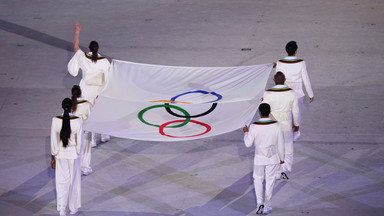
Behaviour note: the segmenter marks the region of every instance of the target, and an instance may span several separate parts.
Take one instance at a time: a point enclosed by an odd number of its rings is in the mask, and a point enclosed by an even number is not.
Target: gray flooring
[[[284,48],[286,41],[297,40],[299,47],[298,56],[306,60],[316,99],[311,105],[305,100],[302,127],[302,137],[295,145],[294,169],[288,181],[279,181],[274,190],[272,215],[384,215],[384,85],[384,2],[377,0],[338,0],[310,1],[216,0],[196,1],[192,0],[126,1],[119,0],[103,1],[0,1],[0,51],[2,58],[0,69],[0,215],[57,215],[54,182],[54,171],[49,168],[50,153],[49,134],[51,117],[61,112],[60,101],[69,94],[71,86],[79,82],[79,77],[73,78],[66,72],[66,66],[73,53],[74,22],[79,21],[82,25],[80,44],[85,48],[92,39],[100,42],[101,53],[111,58],[153,64],[195,66],[235,66],[268,63],[285,56]],[[144,216],[167,215],[254,215],[256,206],[251,176],[253,151],[243,146],[241,129],[216,137],[186,142],[147,142],[115,138],[93,149],[92,162],[94,173],[82,178],[82,207],[78,215],[140,215]],[[249,47],[252,51],[240,51]]]

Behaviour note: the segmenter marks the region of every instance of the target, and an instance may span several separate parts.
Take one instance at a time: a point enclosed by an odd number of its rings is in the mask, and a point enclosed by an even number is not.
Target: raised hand
[[[75,25],[75,32],[80,32],[81,30],[81,26],[79,22],[76,22]]]

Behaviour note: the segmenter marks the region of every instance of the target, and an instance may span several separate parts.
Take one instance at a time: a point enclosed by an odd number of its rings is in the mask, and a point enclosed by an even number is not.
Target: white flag
[[[241,128],[246,124],[250,123],[257,109],[266,86],[267,80],[272,69],[273,64],[233,67],[184,67],[152,65],[113,60],[107,79],[106,86],[98,98],[90,116],[85,125],[85,130],[130,139],[157,141],[182,141],[209,137],[229,132]]]

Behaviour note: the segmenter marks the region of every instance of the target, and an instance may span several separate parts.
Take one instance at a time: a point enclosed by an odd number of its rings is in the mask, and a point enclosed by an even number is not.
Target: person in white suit
[[[314,99],[314,95],[308,73],[306,67],[306,62],[302,59],[296,57],[298,47],[296,41],[291,41],[287,43],[285,48],[288,56],[283,58],[276,62],[276,71],[280,71],[284,73],[286,80],[285,84],[289,87],[293,89],[296,93],[298,99],[299,111],[299,125],[301,122],[301,116],[303,101],[305,95],[303,89],[303,83],[309,98],[310,104]],[[294,132],[294,140],[297,140],[300,136],[300,131]]]
[[[82,92],[80,86],[76,85],[74,85],[71,90],[72,96],[72,113],[77,116],[81,118],[84,124],[88,118],[89,115],[91,111],[92,107],[91,103],[86,100],[82,98]],[[82,155],[81,170],[83,175],[88,175],[92,173],[93,171],[90,165],[91,161],[91,140],[94,139],[95,134],[91,132],[84,132],[84,150]]]
[[[299,111],[297,97],[295,92],[290,88],[283,84],[286,80],[284,74],[281,72],[277,72],[274,77],[275,86],[267,90],[264,94],[262,102],[269,104],[271,108],[271,116],[277,121],[278,121],[283,132],[285,148],[285,158],[284,162],[281,166],[279,171],[276,177],[278,179],[282,178],[284,179],[288,179],[287,173],[291,172],[292,168],[293,160],[293,132],[297,132],[299,129]]]
[[[82,90],[82,97],[94,105],[97,97],[101,92],[104,87],[108,72],[110,67],[110,63],[106,58],[99,54],[99,44],[95,41],[91,41],[88,48],[88,52],[82,51],[79,46],[79,36],[81,29],[80,23],[75,23],[75,32],[74,47],[75,55],[71,59],[68,64],[68,69],[69,73],[73,76],[77,76],[80,69],[82,70],[82,78],[79,85]],[[101,135],[101,141],[106,142],[110,140],[110,137],[107,135]],[[92,146],[97,146],[96,140],[92,140]]]
[[[81,206],[81,156],[83,148],[83,137],[82,122],[81,118],[74,116],[71,112],[72,103],[71,99],[67,98],[62,101],[62,107],[65,112],[61,115],[52,118],[51,135],[51,166],[55,171],[55,179],[57,199],[57,210],[61,216],[65,216],[67,206],[68,206],[71,214],[75,214]]]
[[[82,51],[79,46],[79,36],[81,28],[80,23],[75,23],[75,32],[74,47],[75,55],[71,59],[68,64],[68,69],[69,73],[73,76],[77,76],[80,68],[82,71],[82,78],[79,85],[83,92],[83,97],[90,102],[94,104],[96,98],[100,93],[104,86],[107,73],[109,72],[110,63],[107,59],[99,54],[99,44],[95,41],[91,41],[88,48],[88,52]]]
[[[263,102],[259,107],[259,113],[261,117],[259,120],[251,124],[249,128],[246,125],[243,129],[244,133],[244,142],[247,147],[255,146],[254,165],[253,175],[257,204],[257,214],[269,214],[272,210],[271,199],[274,186],[276,180],[275,177],[280,165],[284,163],[284,141],[282,132],[278,122],[269,118],[270,110],[270,106]],[[265,197],[264,194],[263,181],[265,180]]]

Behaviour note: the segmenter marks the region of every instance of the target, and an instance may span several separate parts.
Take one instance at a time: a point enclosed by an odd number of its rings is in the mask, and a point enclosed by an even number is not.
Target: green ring
[[[143,119],[143,114],[147,111],[151,109],[162,107],[167,107],[176,109],[180,111],[186,115],[184,116],[187,116],[184,122],[178,125],[170,126],[165,127],[168,128],[174,128],[181,127],[189,123],[190,119],[190,114],[185,110],[179,107],[173,105],[169,105],[163,104],[165,105],[156,105],[148,107],[140,111],[138,115],[139,120],[140,120],[144,123],[151,126],[160,127],[160,125],[157,125],[149,123]]]

